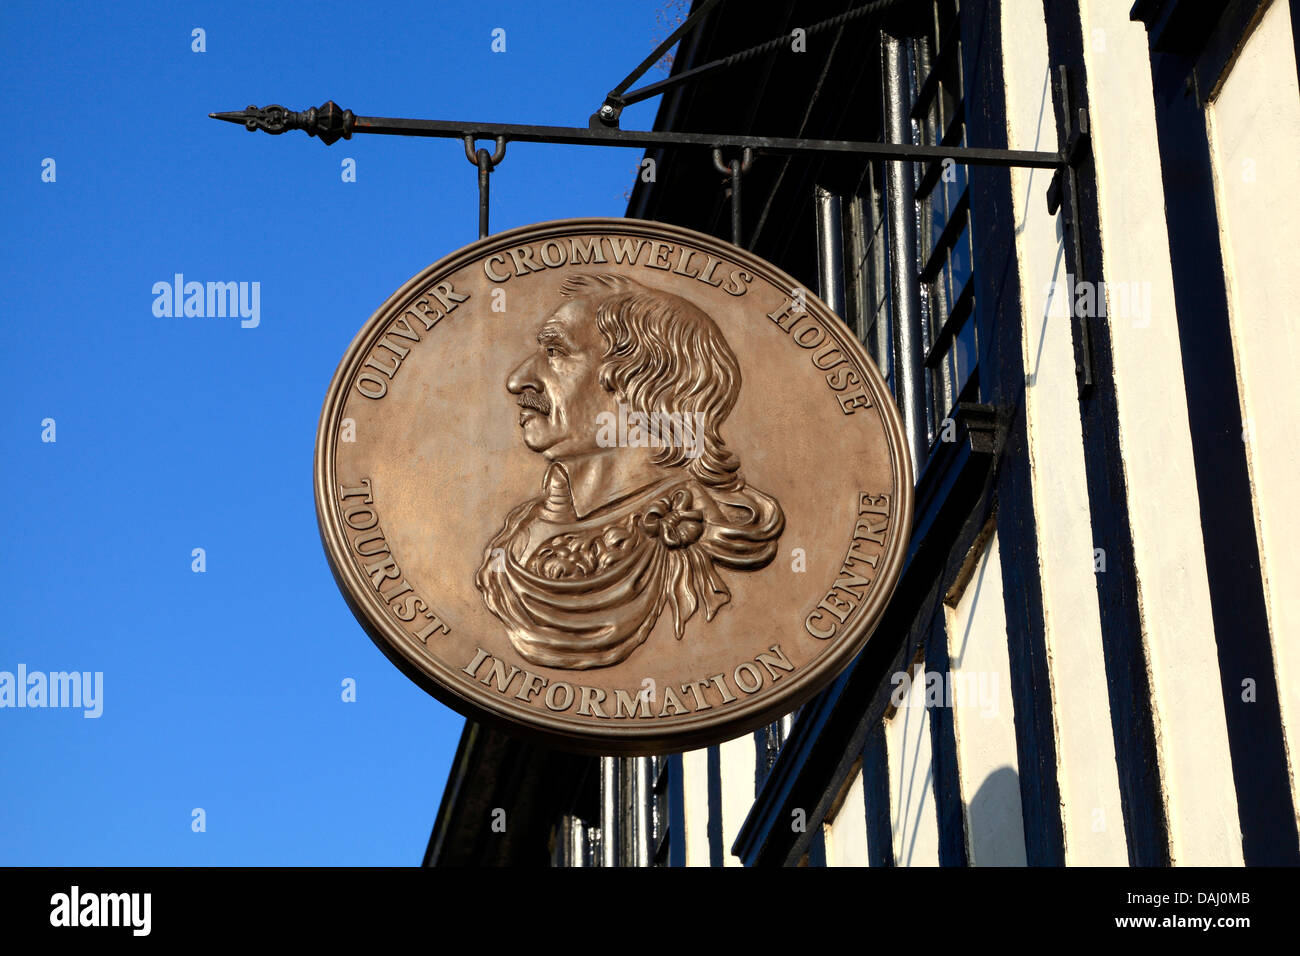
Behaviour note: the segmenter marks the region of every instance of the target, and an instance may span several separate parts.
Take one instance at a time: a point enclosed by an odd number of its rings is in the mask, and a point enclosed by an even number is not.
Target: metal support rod
[[[633,805],[625,807],[624,820],[631,822],[632,840],[625,848],[624,866],[647,867],[651,864],[651,845],[653,834],[650,805],[653,798],[650,770],[651,757],[642,756],[623,759],[625,771],[626,791]]]
[[[621,865],[618,839],[620,831],[619,823],[620,757],[600,757],[600,812],[601,856],[599,865],[605,867],[616,867]]]
[[[742,173],[740,160],[734,159],[730,161],[731,193],[731,209],[732,243],[738,247],[742,245],[742,216],[741,193],[741,179]]]
[[[964,165],[1010,166],[1054,169],[1065,163],[1064,153],[912,144],[909,136],[900,142],[868,142],[667,131],[630,131],[607,128],[580,128],[356,116],[332,104],[299,113],[275,106],[225,113],[210,113],[210,117],[275,134],[299,128],[329,144],[357,133],[461,139],[468,137],[509,141],[639,148],[678,147],[751,149],[755,154],[851,154],[880,159],[928,162],[947,158]]]
[[[478,172],[479,202],[479,238],[486,238],[489,233],[489,197],[491,168],[489,155],[486,149],[480,148],[476,152]]]
[[[577,145],[605,145],[644,149],[663,146],[690,146],[704,148],[748,148],[763,154],[850,153],[886,159],[929,161],[950,158],[960,164],[1055,168],[1063,162],[1059,155],[1045,152],[965,147],[926,146],[907,143],[883,143],[754,136],[707,134],[669,131],[635,131],[499,124],[486,124],[393,118],[357,117],[354,132],[359,133],[454,138],[472,135],[477,138],[502,137],[509,141],[538,142]]]
[[[478,168],[479,212],[479,239],[486,238],[489,233],[489,206],[490,174],[495,167],[504,157],[506,145],[503,137],[496,137],[494,152],[490,154],[485,148],[475,149],[475,138],[467,135],[464,139],[465,154],[468,160]]]
[[[753,157],[752,150],[747,148],[742,151],[741,158],[732,160],[728,163],[723,162],[721,149],[714,149],[712,156],[714,167],[718,172],[730,175],[730,191],[732,243],[739,247],[743,246],[742,235],[741,176],[751,168]]]
[[[785,34],[759,45],[672,75],[663,80],[648,84],[630,92],[625,87],[640,74],[636,74],[615,91],[619,95],[617,101],[618,113],[611,113],[614,123],[624,107],[661,94],[667,90],[706,75],[782,49],[789,49],[791,37]],[[863,17],[879,13],[908,0],[873,0],[863,6],[852,9],[829,19],[808,26],[803,30],[806,38],[827,30],[840,28]]]
[[[814,188],[814,200],[818,270],[818,296],[838,315],[847,321],[845,302],[844,263],[844,249],[841,201],[839,195],[817,184]]]

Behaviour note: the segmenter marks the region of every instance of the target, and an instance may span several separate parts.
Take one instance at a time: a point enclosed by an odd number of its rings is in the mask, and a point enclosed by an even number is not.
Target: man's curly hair
[[[719,430],[735,405],[741,383],[740,365],[716,323],[698,307],[682,297],[652,289],[620,274],[574,274],[565,279],[559,292],[566,297],[587,300],[594,309],[597,326],[607,343],[599,381],[606,390],[621,395],[632,410],[649,415],[666,412],[692,416],[687,420],[702,422],[701,434],[695,437],[704,447],[695,457],[683,445],[666,445],[656,451],[652,459],[660,466],[684,466],[695,479],[712,487],[741,487],[739,458],[724,443]]]

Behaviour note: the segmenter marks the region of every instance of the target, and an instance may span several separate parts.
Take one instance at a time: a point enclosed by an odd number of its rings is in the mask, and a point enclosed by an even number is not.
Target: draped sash
[[[646,487],[580,521],[548,523],[548,537],[530,554],[524,554],[532,525],[546,513],[546,495],[531,499],[510,512],[501,530],[488,543],[475,581],[489,609],[505,625],[511,643],[525,660],[538,665],[576,669],[608,666],[620,662],[648,638],[665,607],[671,609],[676,639],[683,639],[687,623],[701,606],[709,622],[732,597],[717,568],[752,571],[766,566],[775,557],[785,518],[776,500],[738,480],[729,488],[708,487],[693,479],[678,477]]]

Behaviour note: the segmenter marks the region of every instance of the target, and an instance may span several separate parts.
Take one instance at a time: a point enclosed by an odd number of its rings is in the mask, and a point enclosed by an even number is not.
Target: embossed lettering
[[[730,692],[725,683],[723,674],[715,674],[708,679],[718,687],[723,699],[723,703],[728,703],[737,700],[737,697]]]
[[[873,545],[883,549],[888,526],[889,495],[864,492],[858,496],[858,516],[855,520],[853,537],[835,581],[823,599],[805,619],[805,628],[814,637],[825,641],[834,636],[838,627],[866,596],[867,591],[874,581],[874,577],[864,577],[852,566],[856,563],[866,564],[875,572],[881,553],[868,553],[862,549],[867,545]]]
[[[608,717],[599,706],[606,698],[606,693],[602,689],[581,685],[579,689],[580,693],[580,700],[577,713],[584,716],[594,716],[604,718]]]
[[[670,269],[671,265],[670,256],[675,247],[673,245],[655,240],[650,240],[650,253],[645,264],[647,267],[664,270]]]
[[[515,695],[516,699],[527,702],[531,702],[531,697],[541,691],[548,683],[547,679],[529,671],[525,670],[519,689]]]
[[[456,293],[449,281],[443,281],[434,285],[431,291],[434,296],[442,306],[445,312],[449,313],[455,309],[460,302],[468,301],[469,293]]]
[[[500,692],[507,693],[514,678],[519,672],[519,667],[511,665],[508,675],[505,669],[505,663],[497,659],[493,659],[489,670],[480,681],[485,685],[491,687],[494,680]]]
[[[694,254],[694,252],[683,246],[678,249],[678,260],[673,269],[673,273],[685,276],[689,278],[697,278],[699,273],[687,271],[690,259]]]
[[[548,709],[558,712],[566,710],[572,705],[575,694],[572,685],[561,681],[557,681],[548,687],[545,695],[544,702]],[[564,699],[563,704],[557,703],[557,692],[563,687]]]
[[[573,264],[602,263],[608,262],[597,238],[589,238],[585,247],[575,238],[570,238],[570,257]]]
[[[776,680],[780,675],[776,669],[793,672],[795,666],[788,659],[778,644],[773,644],[770,649],[778,656],[774,658],[764,653],[759,653],[756,659],[768,672],[771,679]]]
[[[639,707],[639,717],[651,717],[650,702],[646,694],[638,693],[634,695],[622,689],[615,689],[615,711],[613,716],[617,718],[638,716],[637,712]]]
[[[476,676],[476,672],[483,662],[490,657],[489,653],[481,648],[477,648],[476,654],[473,660],[461,670],[472,677]]]
[[[708,686],[709,680],[702,680],[690,681],[681,685],[683,693],[690,692],[695,702],[695,710],[701,710],[710,709],[712,705],[707,702],[704,696],[704,688]]]
[[[763,681],[761,673],[753,663],[747,661],[737,665],[733,673],[733,680],[738,688],[747,693],[756,693],[762,686]],[[752,682],[752,687],[740,678],[742,673],[748,674]]]
[[[668,709],[670,706],[674,708],[673,714],[688,712],[688,710],[682,703],[676,692],[675,693],[670,685],[663,688],[663,703],[657,716],[662,717],[668,715]]]
[[[431,622],[414,634],[423,642],[427,643],[428,638],[435,632],[440,632],[446,634],[450,634],[450,628],[435,612],[429,610],[424,613],[424,617]]]
[[[607,237],[613,257],[614,263],[626,262],[633,265],[637,262],[641,250],[645,244],[647,240],[621,237]]]

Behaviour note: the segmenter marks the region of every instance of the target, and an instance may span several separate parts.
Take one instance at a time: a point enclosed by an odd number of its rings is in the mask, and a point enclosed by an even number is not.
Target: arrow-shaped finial
[[[332,101],[328,101],[320,107],[301,112],[290,111],[276,104],[261,108],[251,105],[242,111],[210,113],[210,118],[244,125],[250,132],[259,129],[274,135],[293,129],[302,129],[312,136],[318,137],[328,146],[341,138],[350,139],[355,126],[355,117],[351,110],[342,110]]]

